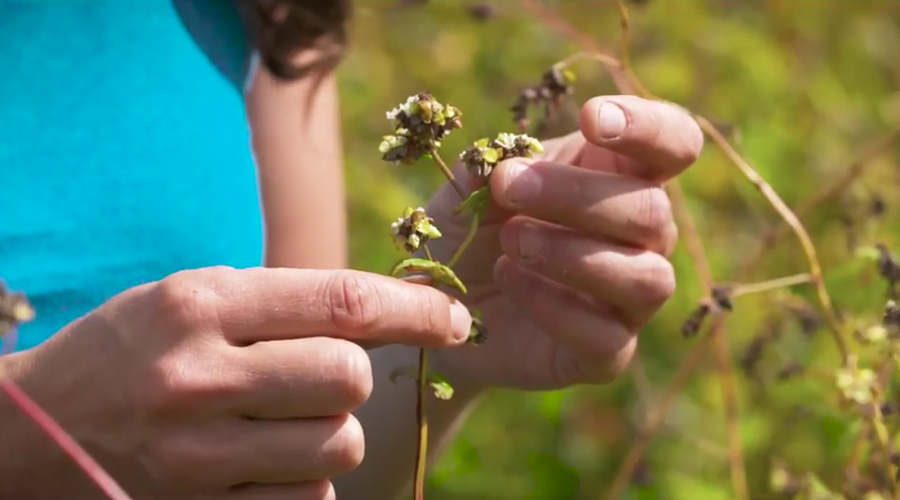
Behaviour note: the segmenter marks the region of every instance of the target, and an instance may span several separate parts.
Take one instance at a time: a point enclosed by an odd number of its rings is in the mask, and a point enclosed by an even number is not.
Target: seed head
[[[383,137],[379,150],[385,161],[408,164],[415,162],[424,155],[436,150],[441,146],[441,141],[454,130],[462,127],[461,112],[455,107],[438,102],[429,92],[423,92],[409,97],[406,101],[386,113],[386,117],[392,124],[395,133]]]
[[[536,154],[544,151],[542,144],[536,139],[524,134],[500,133],[495,139],[491,140],[484,138],[477,141],[472,146],[461,153],[459,158],[470,174],[479,178],[486,178],[490,176],[496,166],[501,162],[507,159],[517,157],[529,158]]]
[[[529,126],[528,113],[529,107],[543,105],[546,119],[554,116],[553,110],[560,106],[564,97],[573,93],[574,89],[575,74],[568,70],[563,68],[558,65],[554,65],[543,73],[538,85],[523,88],[514,104],[509,108],[513,113],[513,119],[519,126],[520,130],[524,130]]]
[[[412,253],[416,251],[430,240],[439,238],[442,236],[438,229],[433,224],[433,219],[427,216],[424,208],[420,207],[413,209],[409,207],[405,211],[403,217],[399,217],[391,226],[391,231],[395,244],[406,251]]]

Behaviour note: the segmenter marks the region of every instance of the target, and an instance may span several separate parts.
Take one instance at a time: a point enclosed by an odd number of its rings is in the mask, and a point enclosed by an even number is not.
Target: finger
[[[283,269],[263,268],[237,269],[218,267],[176,273],[157,283],[157,291],[164,305],[162,313],[183,317],[194,328],[201,326],[220,329],[228,341],[236,345],[246,345],[254,342],[326,335],[357,341],[372,341],[404,344],[422,347],[444,347],[458,345],[464,342],[469,332],[471,317],[465,306],[437,289],[406,283],[394,278],[366,272],[346,270]]]
[[[234,363],[240,370],[239,390],[230,396],[231,410],[235,415],[262,419],[279,419],[335,416],[352,412],[368,400],[372,390],[372,369],[368,355],[361,347],[349,341],[322,337],[261,342],[236,349]]]
[[[675,286],[675,277],[672,265],[661,255],[586,237],[565,228],[541,222],[525,217],[518,216],[507,222],[501,234],[501,242],[504,253],[519,265],[554,281],[582,291],[619,308],[627,314],[633,325],[642,325],[673,295]]]
[[[499,205],[522,214],[542,220],[559,224],[592,236],[597,236],[663,253],[670,251],[673,245],[676,231],[670,202],[664,188],[636,178],[585,169],[569,165],[541,161],[530,163],[515,160],[502,163],[491,176],[491,194]]]
[[[617,168],[620,173],[637,176],[652,182],[661,183],[676,176],[697,160],[703,147],[704,137],[699,125],[686,111],[670,103],[648,100],[636,96],[621,95],[592,98],[583,105],[579,118],[581,131],[588,142],[633,160]]]
[[[221,500],[336,500],[336,494],[332,483],[326,479],[295,484],[271,485],[248,484],[233,488],[221,496]]]
[[[610,309],[589,303],[579,293],[529,271],[514,263],[504,255],[497,262],[495,269],[495,279],[503,293],[509,299],[538,326],[565,349],[557,353],[556,365],[563,383],[604,383],[613,379],[624,370],[633,355],[636,345],[636,336],[617,319]],[[563,363],[565,354],[570,352],[576,362],[569,364]]]
[[[166,467],[164,477],[174,478],[180,484],[188,484],[191,489],[199,491],[215,488],[230,488],[251,484],[290,484],[324,480],[352,471],[361,463],[364,453],[364,440],[362,427],[352,415],[328,418],[288,420],[259,420],[233,419],[205,425],[190,432],[168,434],[153,444],[163,449],[161,467]]]

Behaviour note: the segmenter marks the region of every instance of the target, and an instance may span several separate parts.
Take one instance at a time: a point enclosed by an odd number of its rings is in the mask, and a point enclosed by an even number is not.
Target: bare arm
[[[342,268],[347,266],[346,212],[338,103],[335,76],[326,76],[317,88],[312,78],[289,83],[278,81],[262,67],[245,92],[253,137],[253,145],[258,165],[266,227],[266,266],[282,267]],[[417,363],[417,349],[393,345],[370,351],[373,368],[374,386],[371,398],[356,415],[364,427],[366,442],[365,460],[357,470],[334,481],[339,498],[344,500],[399,497],[411,486],[417,440],[415,411],[416,397],[415,385],[407,380],[390,383],[389,374],[395,367]],[[451,401],[429,401],[430,457],[436,457],[442,445],[451,439],[477,397],[476,392],[457,388],[457,393]]]
[[[341,136],[336,82],[333,74],[326,76],[320,81],[310,77],[294,82],[281,82],[260,66],[245,91],[246,108],[252,131],[252,144],[256,158],[266,231],[265,252],[265,265],[269,267],[327,268],[347,268],[347,231]]]

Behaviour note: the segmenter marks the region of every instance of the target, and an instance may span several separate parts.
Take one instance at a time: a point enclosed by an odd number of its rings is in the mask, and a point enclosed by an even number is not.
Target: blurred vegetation
[[[853,0],[650,0],[631,3],[633,70],[651,92],[711,119],[790,206],[795,207],[847,171],[868,146],[900,123],[900,2]],[[675,398],[621,499],[738,499],[732,485],[722,382],[725,378],[703,333],[685,340],[679,328],[706,292],[682,241],[672,259],[678,274],[678,292],[641,335],[639,358],[630,371],[614,384],[547,393],[492,392],[472,416],[455,444],[435,466],[426,497],[433,499],[602,499],[652,409],[658,407],[680,366],[694,349],[702,349],[696,371]],[[465,127],[446,140],[443,150],[460,151],[477,138],[515,129],[508,109],[523,86],[534,84],[547,67],[584,47],[518,1],[480,2],[479,13],[493,11],[487,20],[472,15],[471,3],[449,0],[402,6],[395,0],[358,0],[352,51],[340,72],[351,211],[352,261],[355,267],[384,273],[398,256],[387,234],[388,225],[407,204],[423,203],[443,180],[435,168],[397,168],[380,161],[376,146],[388,127],[383,113],[410,94],[426,89],[464,111]],[[769,473],[775,459],[803,471],[813,471],[832,487],[840,486],[859,425],[839,409],[834,392],[812,376],[780,382],[775,374],[788,360],[832,376],[841,361],[825,326],[806,328],[782,314],[785,295],[818,307],[812,285],[739,297],[722,330],[737,383],[740,440],[751,498],[783,498],[769,487]],[[872,261],[855,257],[855,248],[882,241],[896,251],[900,246],[898,142],[865,157],[865,172],[844,191],[802,217],[818,249],[829,292],[843,318],[878,322],[885,304],[885,288]],[[718,281],[736,280],[743,262],[761,249],[763,234],[782,224],[773,209],[709,139],[701,160],[680,178],[685,199]],[[614,56],[621,32],[616,3],[606,0],[543,1],[543,5]],[[744,278],[750,283],[805,272],[810,269],[795,236],[788,234]],[[574,112],[590,96],[619,93],[601,64],[583,62],[574,67],[579,79],[560,131],[575,131]],[[760,334],[780,332],[778,341],[767,345],[753,378],[740,370],[748,348]],[[887,207],[883,214],[870,208],[880,203]],[[857,223],[847,224],[848,214],[856,214]]]

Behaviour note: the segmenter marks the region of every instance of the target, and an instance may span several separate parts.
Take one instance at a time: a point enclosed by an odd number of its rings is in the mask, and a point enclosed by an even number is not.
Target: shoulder
[[[230,81],[240,91],[244,86],[250,70],[252,51],[243,22],[236,6],[235,0],[172,0],[178,14],[186,29],[194,41],[220,73]]]

